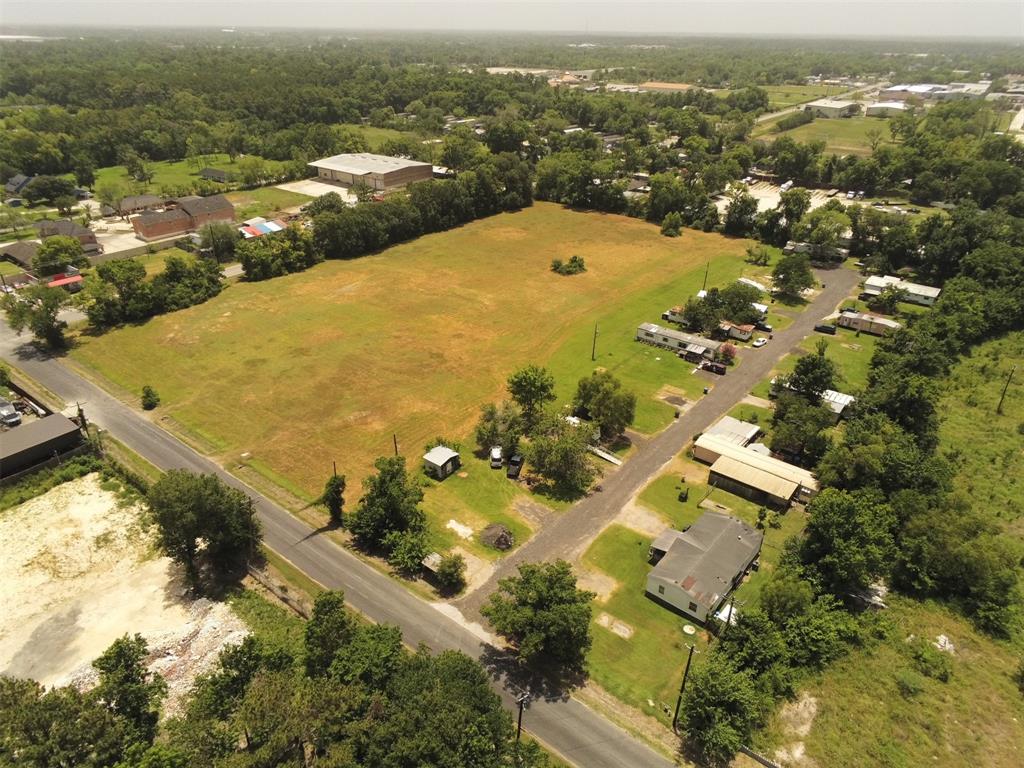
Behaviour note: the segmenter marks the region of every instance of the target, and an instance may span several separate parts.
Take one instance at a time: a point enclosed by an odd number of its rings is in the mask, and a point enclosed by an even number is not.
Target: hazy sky
[[[494,2],[490,0],[450,0],[436,1],[382,0],[349,2],[340,0],[49,0],[0,0],[0,25],[189,26],[212,27],[295,27],[324,29],[469,30],[679,34],[739,34],[886,37],[991,37],[1024,39],[1024,0],[994,0],[947,2],[932,0],[799,0],[779,3],[773,0],[721,0],[714,2],[691,0],[656,0],[597,2],[591,0]]]

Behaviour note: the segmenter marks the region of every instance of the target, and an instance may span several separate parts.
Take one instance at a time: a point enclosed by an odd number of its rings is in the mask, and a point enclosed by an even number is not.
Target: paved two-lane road
[[[479,620],[479,610],[488,595],[496,588],[498,580],[511,574],[521,563],[546,561],[561,557],[567,559],[578,556],[600,531],[607,526],[629,500],[697,435],[730,410],[759,382],[765,378],[778,361],[795,347],[850,294],[859,279],[858,274],[845,268],[817,272],[817,277],[825,286],[811,304],[785,329],[775,333],[768,345],[760,349],[744,348],[739,366],[714,382],[710,391],[667,428],[645,443],[624,464],[601,483],[602,491],[593,493],[548,523],[524,545],[500,560],[489,581],[456,603],[470,619]],[[680,375],[689,375],[689,371],[680,360]]]
[[[375,570],[295,517],[67,367],[57,359],[41,354],[0,322],[0,355],[68,403],[82,402],[88,418],[161,469],[183,468],[196,472],[214,473],[252,497],[263,525],[265,543],[326,588],[344,589],[348,603],[375,621],[400,626],[406,642],[413,646],[424,643],[436,651],[454,649],[486,662],[500,656],[494,648],[389,577]],[[668,768],[673,764],[575,699],[558,697],[531,702],[523,726],[570,762],[581,768]],[[517,683],[495,675],[494,685],[508,708],[513,710]]]

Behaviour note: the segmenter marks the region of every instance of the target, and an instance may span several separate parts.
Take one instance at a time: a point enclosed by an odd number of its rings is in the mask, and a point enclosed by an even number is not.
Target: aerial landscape
[[[0,0],[0,766],[118,768],[655,768],[1010,767],[1024,765],[1024,8],[1015,2],[563,2],[188,2],[181,4]]]

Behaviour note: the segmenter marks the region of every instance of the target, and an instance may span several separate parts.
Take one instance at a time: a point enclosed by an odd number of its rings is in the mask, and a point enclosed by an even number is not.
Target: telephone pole
[[[1011,369],[1003,388],[996,411],[998,414],[1002,414],[1002,408],[1004,399],[1015,372],[1016,368],[1015,364]]]
[[[695,644],[689,645],[689,653],[685,667],[672,721],[672,728],[674,732],[677,732],[678,717],[681,704],[681,700],[684,693],[693,655],[695,651]]]
[[[710,263],[710,256],[706,263],[706,268],[702,288],[702,290],[706,290],[709,275]]]
[[[517,696],[516,701],[518,705],[518,718],[516,736],[516,743],[519,744],[522,728],[522,721],[524,708],[530,697],[528,691]]]
[[[397,434],[393,432],[394,453],[396,457],[399,455],[398,445],[397,440]]]
[[[592,347],[592,362],[596,360],[596,344],[598,333],[598,325],[595,321],[595,326],[594,331]]]

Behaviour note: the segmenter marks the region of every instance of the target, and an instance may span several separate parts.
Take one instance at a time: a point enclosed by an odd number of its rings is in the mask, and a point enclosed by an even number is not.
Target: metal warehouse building
[[[77,424],[60,414],[53,414],[41,419],[29,422],[3,433],[0,443],[0,478],[6,478],[60,455],[78,446],[83,439]]]
[[[311,162],[310,166],[316,169],[318,178],[325,181],[333,181],[349,187],[361,180],[374,190],[381,191],[403,187],[413,182],[429,180],[433,177],[433,166],[429,163],[425,163],[409,159],[365,153],[341,154]]]

